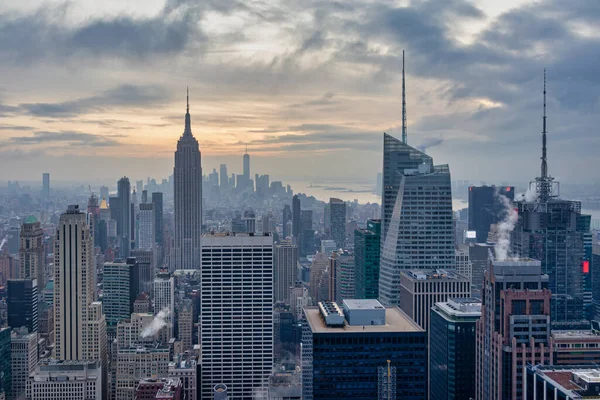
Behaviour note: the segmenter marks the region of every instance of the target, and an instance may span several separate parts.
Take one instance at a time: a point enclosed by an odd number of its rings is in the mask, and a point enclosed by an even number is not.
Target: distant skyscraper
[[[382,239],[379,291],[380,300],[386,305],[397,305],[399,301],[400,277],[400,269],[454,268],[455,264],[455,245],[450,172],[448,165],[433,166],[433,158],[387,134],[384,134],[384,153],[382,215]]]
[[[11,360],[12,394],[12,399],[17,399],[24,394],[29,376],[34,370],[38,363],[38,337],[37,333],[30,333],[26,328],[20,329],[14,329],[11,335]]]
[[[125,262],[112,262],[104,264],[103,273],[103,309],[105,316],[107,325],[115,329],[118,322],[129,319],[133,310],[133,304],[138,293],[138,270],[134,258],[130,258]]]
[[[228,178],[229,178],[227,170],[227,165],[225,164],[220,164],[220,189],[223,190],[227,190],[229,187],[229,182]]]
[[[476,186],[469,187],[468,230],[476,232],[476,241],[479,243],[486,243],[490,229],[490,225],[498,223],[504,219],[506,212],[504,204],[500,197],[505,196],[511,203],[514,199],[514,187]]]
[[[67,213],[62,214],[56,232],[54,243],[54,296],[55,318],[55,358],[62,360],[101,360],[104,369],[107,364],[106,323],[102,310],[102,304],[95,301],[95,265],[93,239],[86,223],[86,215],[75,206],[69,206]]]
[[[163,245],[163,193],[159,192],[153,192],[152,195],[152,202],[155,213],[155,240],[159,245]]]
[[[101,186],[100,189],[100,199],[108,199],[109,197],[109,188],[106,186]]]
[[[245,180],[249,181],[250,179],[250,157],[248,153],[246,147],[246,152],[243,156],[243,176]]]
[[[154,207],[153,203],[139,204],[139,226],[138,249],[154,250],[155,244],[155,223],[156,221]]]
[[[381,220],[367,220],[367,224],[366,229],[360,229],[356,231],[354,235],[355,285],[355,299],[377,299],[379,295],[380,246],[381,226]]]
[[[344,300],[353,299],[355,298],[355,262],[354,255],[347,252],[342,252],[339,256],[335,258],[335,282],[334,280],[335,288],[335,301],[341,304]]]
[[[8,325],[13,328],[27,327],[29,333],[38,332],[38,305],[39,299],[37,281],[34,279],[9,279],[7,282],[7,303]]]
[[[526,363],[533,365],[544,364],[552,359],[550,340],[550,292],[548,288],[548,276],[544,274],[539,261],[528,259],[504,261],[491,260],[486,275],[482,301],[481,318],[477,321],[476,366],[476,400],[524,399],[524,381]]]
[[[288,222],[292,222],[292,212],[290,207],[287,203],[286,205],[284,205],[282,220],[283,236],[284,239],[292,236],[292,231],[291,233],[288,229]]]
[[[292,202],[292,234],[297,242],[300,236],[301,229],[300,225],[301,203],[298,195],[294,195]]]
[[[43,238],[44,238],[44,232],[39,221],[33,216],[29,216],[24,220],[20,234],[20,246],[19,250],[20,266],[20,272],[19,277],[23,279],[36,279],[38,288],[38,296],[41,296],[41,290],[45,285],[45,254]]]
[[[314,305],[321,301],[325,301],[329,300],[329,295],[322,296],[322,291],[318,289],[322,288],[323,278],[327,275],[327,271],[329,264],[329,255],[323,252],[318,252],[313,259],[310,268],[310,278],[309,293]],[[327,290],[328,293],[328,287]]]
[[[128,256],[131,248],[131,232],[132,228],[131,223],[131,191],[130,182],[127,177],[123,177],[118,181],[117,200],[116,199],[117,206],[115,209],[117,225],[117,234],[119,238],[120,256],[124,258]],[[111,212],[113,209],[113,202],[115,198],[111,198]]]
[[[284,302],[289,304],[290,290],[296,280],[297,274],[298,252],[298,246],[291,243],[291,241],[285,240],[275,246],[275,260],[274,283],[275,283],[274,300]]]
[[[191,132],[191,118],[189,112],[189,95],[185,119],[185,129],[177,144],[177,149],[175,153],[174,180],[174,217],[175,237],[171,260],[171,269],[200,269],[200,245],[202,230],[202,178],[201,155],[198,142]]]
[[[313,224],[313,214],[312,210],[301,210],[300,215],[300,256],[305,256],[314,254],[315,250],[315,244]]]
[[[346,231],[346,206],[345,202],[339,199],[335,198],[330,198],[329,203],[330,218],[331,228],[331,237],[336,243],[337,249],[342,249],[345,247]]]
[[[50,197],[50,174],[48,173],[43,173],[43,177],[42,194],[43,199],[48,200]]]
[[[154,307],[155,315],[162,311],[167,314],[164,319],[167,324],[167,328],[169,336],[167,340],[174,337],[175,302],[175,297],[174,299],[175,292],[174,277],[159,276],[154,282]]]
[[[226,385],[231,398],[240,399],[252,399],[266,394],[268,378],[273,368],[273,240],[271,236],[251,236],[247,234],[216,234],[203,236],[202,243],[203,266],[201,273],[203,305],[200,312],[200,339],[202,356],[201,374],[198,378],[201,390],[197,398],[212,399],[214,384],[221,383]],[[237,279],[238,271],[243,271],[245,279]],[[235,260],[234,254],[239,255],[239,261]],[[243,360],[253,360],[248,362],[240,362]],[[244,331],[253,333],[247,335]],[[222,282],[229,282],[226,286]]]

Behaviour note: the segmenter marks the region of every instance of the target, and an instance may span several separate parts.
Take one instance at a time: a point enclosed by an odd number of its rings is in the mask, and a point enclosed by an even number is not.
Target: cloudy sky
[[[53,1],[7,0],[0,2],[0,180],[33,180],[48,170],[56,180],[115,180],[124,175],[139,179],[149,176],[166,177],[172,172],[175,143],[183,131],[186,88],[189,84],[193,133],[200,140],[205,173],[224,161],[232,172],[241,172],[241,155],[247,142],[252,158],[252,173],[270,173],[274,178],[288,180],[372,180],[381,167],[382,131],[400,136],[402,49],[406,49],[409,143],[418,147],[425,145],[437,164],[450,163],[453,179],[500,181],[528,181],[539,172],[543,68],[548,67],[548,110],[550,173],[566,182],[596,182],[596,159],[600,148],[600,3],[596,0],[547,0],[536,2],[517,0],[441,0],[419,1],[363,0],[102,0]]]

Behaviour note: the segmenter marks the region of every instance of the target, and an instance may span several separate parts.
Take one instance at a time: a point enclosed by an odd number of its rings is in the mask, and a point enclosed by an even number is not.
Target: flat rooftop
[[[384,308],[378,300],[374,299],[347,299],[342,302],[351,310],[363,310],[380,309]]]
[[[424,330],[402,311],[396,307],[386,308],[386,325],[370,325],[366,326],[358,325],[348,325],[347,323],[342,327],[327,327],[317,307],[308,307],[304,309],[307,320],[313,333],[341,333],[345,332],[350,333],[380,333],[403,332],[424,332]]]
[[[562,340],[577,339],[584,339],[600,341],[600,336],[596,331],[589,329],[591,330],[552,330],[551,332],[552,336],[556,339]]]
[[[412,279],[417,280],[468,280],[468,278],[458,273],[457,273],[456,269],[410,269],[408,270],[403,270],[401,273],[407,276]]]

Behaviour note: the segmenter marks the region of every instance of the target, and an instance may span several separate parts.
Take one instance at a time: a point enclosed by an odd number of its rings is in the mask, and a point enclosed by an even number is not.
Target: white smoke
[[[505,215],[503,221],[497,224],[497,241],[495,247],[496,260],[501,261],[505,261],[508,259],[510,247],[510,235],[513,230],[518,219],[518,213],[513,207],[511,200],[503,194],[497,193],[497,197],[504,207],[504,211]]]
[[[160,331],[160,330],[169,323],[165,319],[169,316],[170,310],[165,307],[156,315],[152,321],[148,326],[144,328],[140,336],[143,338],[147,338],[148,337],[153,336]]]
[[[530,186],[525,193],[521,193],[517,196],[517,200],[523,201],[531,203],[536,201],[538,197],[538,194],[535,188],[536,187]]]
[[[0,250],[1,252],[7,240],[6,238],[3,238],[1,242],[0,243]]]

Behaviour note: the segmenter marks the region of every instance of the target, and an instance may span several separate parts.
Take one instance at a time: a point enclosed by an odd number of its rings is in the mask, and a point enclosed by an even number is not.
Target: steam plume
[[[425,152],[427,150],[426,149],[434,147],[439,145],[444,142],[443,141],[443,140],[444,139],[440,138],[428,137],[430,138],[425,138],[421,143],[421,144],[417,146],[417,149],[421,151],[421,152]]]
[[[165,319],[169,316],[170,310],[165,307],[156,315],[152,321],[148,326],[144,328],[140,336],[143,338],[153,336],[160,331],[160,330],[169,323]]]
[[[0,243],[0,250],[1,252],[7,240],[6,238],[3,238],[1,242]]]
[[[538,199],[538,194],[535,188],[530,186],[525,193],[522,193],[517,196],[519,200],[523,200],[527,202],[534,202]]]
[[[510,235],[513,230],[518,219],[518,214],[511,202],[506,196],[500,193],[495,194],[504,207],[505,215],[503,221],[497,224],[498,233],[497,234],[497,241],[495,247],[496,260],[501,261],[506,261],[508,258],[510,247]]]

